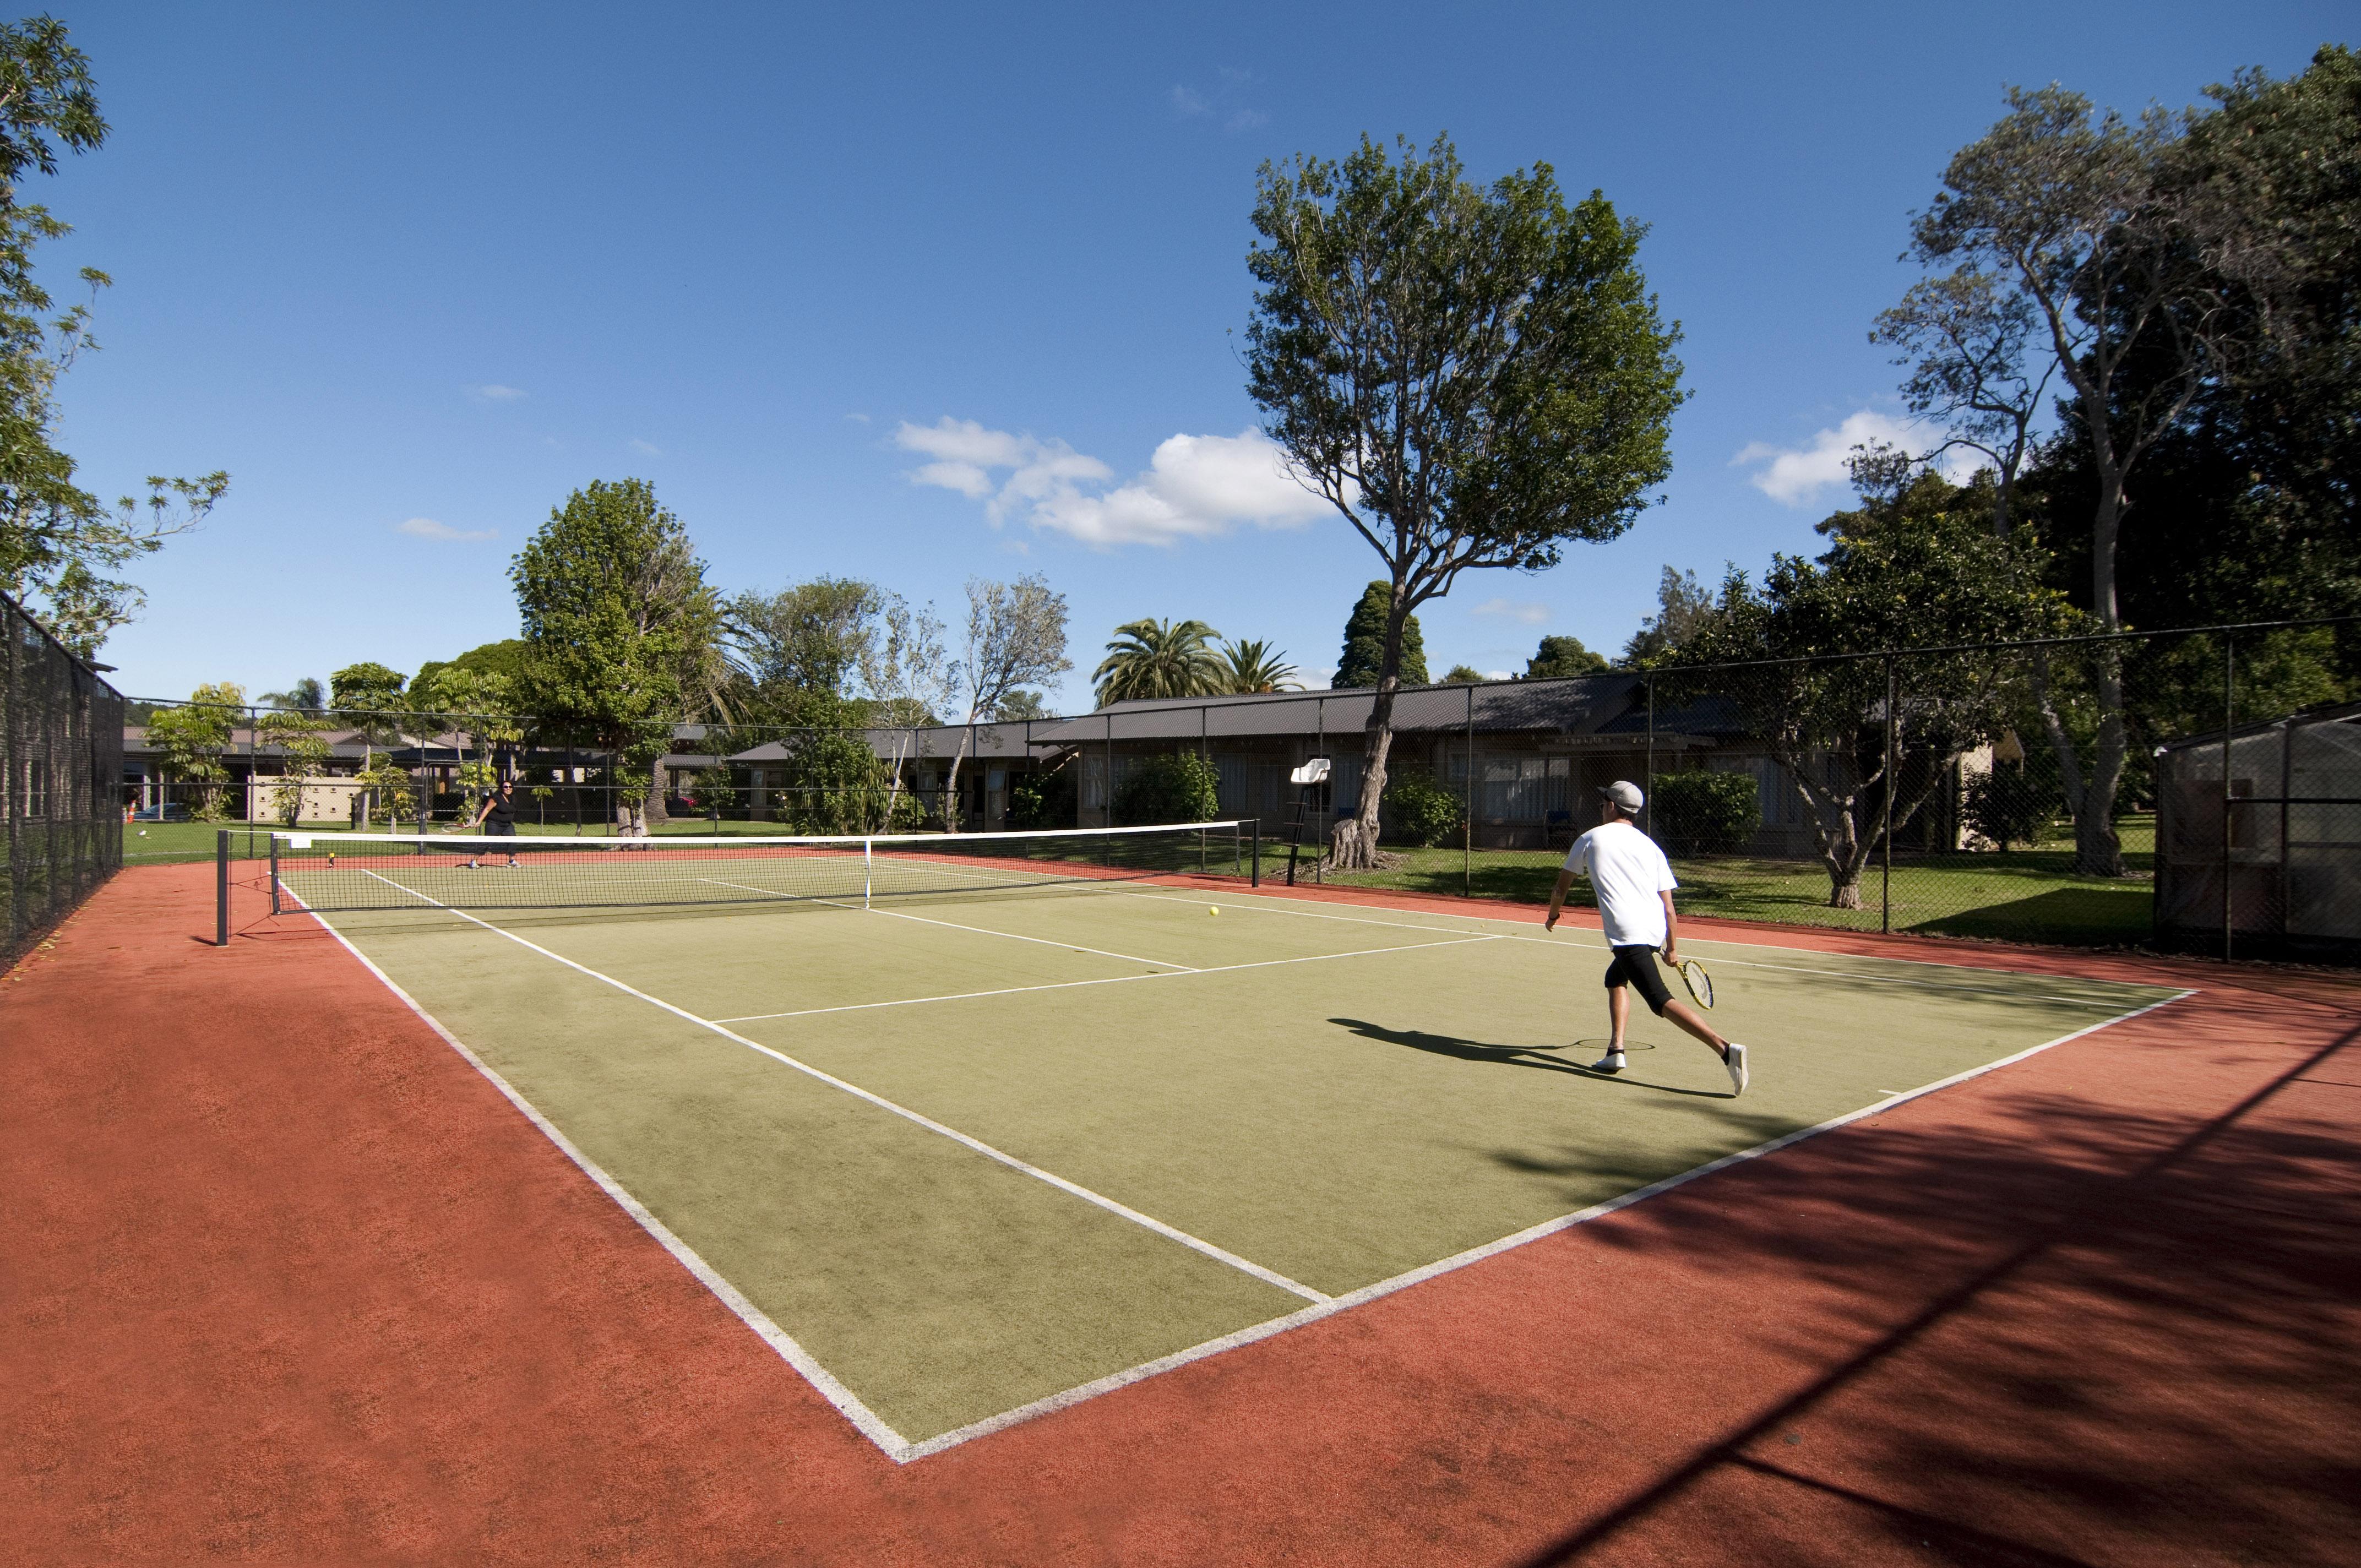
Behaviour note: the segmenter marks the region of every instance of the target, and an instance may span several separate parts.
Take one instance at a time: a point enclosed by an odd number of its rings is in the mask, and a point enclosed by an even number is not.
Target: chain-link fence
[[[14,963],[119,866],[123,842],[114,799],[115,781],[122,776],[124,699],[85,663],[71,654],[13,601],[0,598],[0,821],[5,824],[5,927],[0,927],[0,970]]]
[[[1352,690],[1128,702],[1083,716],[847,731],[719,723],[649,725],[621,734],[526,718],[412,713],[287,713],[143,703],[126,751],[128,853],[141,859],[210,854],[215,825],[244,825],[258,842],[274,824],[455,831],[473,820],[494,777],[512,777],[524,834],[961,832],[1257,818],[1275,878],[1541,902],[1575,838],[1597,821],[1598,787],[1619,778],[1640,784],[1650,801],[1642,821],[1674,858],[1686,912],[1735,919],[2087,945],[2155,944],[2256,956],[2353,958],[2361,938],[2361,791],[2350,766],[2361,731],[2361,628],[2347,620],[1831,655],[1400,690],[1393,701],[1378,866],[1345,872],[1326,854],[1341,821],[1360,810],[1376,693]]]

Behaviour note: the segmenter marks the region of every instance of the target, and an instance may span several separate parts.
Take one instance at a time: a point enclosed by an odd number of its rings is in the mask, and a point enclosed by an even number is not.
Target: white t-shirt
[[[1601,825],[1579,836],[1565,861],[1565,870],[1587,875],[1593,885],[1609,946],[1642,945],[1661,948],[1669,935],[1661,894],[1678,887],[1665,856],[1653,839],[1627,821]]]

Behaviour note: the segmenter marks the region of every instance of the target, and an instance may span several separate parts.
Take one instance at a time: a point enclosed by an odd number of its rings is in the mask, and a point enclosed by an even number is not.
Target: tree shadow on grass
[[[1629,1070],[1613,1075],[1545,1053],[1563,1047],[1492,1044],[1422,1031],[1396,1029],[1364,1020],[1334,1016],[1328,1021],[1367,1039],[1466,1061],[1553,1071],[1604,1083],[1692,1098],[1720,1100],[1735,1099],[1731,1091],[1686,1089],[1632,1077]]]

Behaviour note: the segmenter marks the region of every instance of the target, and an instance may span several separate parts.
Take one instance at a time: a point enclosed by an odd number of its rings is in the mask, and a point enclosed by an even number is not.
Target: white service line
[[[966,1134],[758,1042],[539,945],[468,913],[427,898],[428,903],[587,976],[960,1144],[1003,1165],[1034,1178],[1281,1289],[1318,1304],[1331,1299],[1323,1293],[1047,1170],[1032,1165]],[[403,885],[365,869],[365,873],[398,887]]]
[[[2111,1000],[2026,992],[2000,986],[1960,985],[1907,976],[1894,976],[1716,957],[1711,961],[1719,967],[1743,967],[1812,975],[1836,980],[1910,986],[1930,990],[2064,1003],[2084,1006],[2114,1005]],[[1255,894],[1231,894],[1231,897],[1255,899],[1255,903],[1224,905],[1235,909],[1422,931],[1456,931],[1466,927],[1442,927],[1406,922],[1334,915],[1290,907],[1294,901]],[[1972,973],[2006,973],[1977,966],[1868,955],[1860,961],[1959,970]],[[1568,943],[1551,935],[1532,936],[1504,932],[1488,934],[1497,938],[1564,948],[1573,946],[1597,951],[1589,942]],[[1760,948],[1770,945],[1742,943],[1721,938],[1694,938],[1701,945]],[[1527,924],[1494,916],[1467,916],[1463,918],[1498,924]],[[1135,897],[1159,899],[1167,895],[1132,893]],[[2137,983],[2108,981],[2092,983],[2119,986]]]
[[[1378,948],[1320,954],[1148,974],[1124,975],[943,995],[889,1000],[713,1020],[722,1025],[978,999],[1028,992],[1209,975],[1296,964],[1329,961],[1502,939],[1497,934],[1477,933],[1452,941],[1415,943]]]
[[[904,912],[870,907],[863,912],[950,928],[1112,958],[1125,961],[1153,964],[1175,970],[1191,971],[1191,966],[1105,950],[1052,939],[1032,937],[915,916]],[[800,902],[818,902],[849,909],[862,908],[841,900],[812,899],[713,878],[700,878],[710,883]]]

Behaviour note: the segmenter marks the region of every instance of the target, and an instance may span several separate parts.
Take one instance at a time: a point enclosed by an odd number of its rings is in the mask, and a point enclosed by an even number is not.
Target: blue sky
[[[1653,229],[1641,258],[1687,366],[1664,499],[1614,543],[1576,546],[1547,575],[1477,574],[1422,616],[1431,666],[1516,670],[1542,633],[1568,632],[1611,652],[1648,611],[1664,563],[1717,574],[1813,544],[1845,444],[1897,415],[1894,371],[1865,332],[1909,280],[1895,257],[1949,153],[1997,117],[2004,83],[2060,81],[2111,105],[2187,104],[2243,64],[2286,75],[2353,28],[2341,4],[1927,6],[1336,5],[1030,6],[71,5],[58,10],[93,60],[112,138],[37,191],[77,231],[46,259],[110,271],[93,356],[64,384],[64,441],[92,488],[115,495],[148,475],[230,470],[234,488],[211,520],[138,569],[151,607],[102,653],[134,696],[177,696],[209,679],[264,689],[365,658],[405,669],[516,631],[507,560],[568,491],[594,478],[645,477],[686,523],[723,588],[774,587],[820,574],[864,576],[950,614],[966,578],[1041,571],[1072,602],[1076,671],[1057,698],[1087,707],[1087,670],[1119,621],[1196,615],[1230,635],[1272,639],[1322,685],[1375,555],[1345,527],[1272,496],[1240,441],[1257,423],[1238,360],[1255,171],[1264,159],[1345,153],[1361,134],[1451,135],[1477,179],[1546,159],[1574,194],[1595,188]]]

